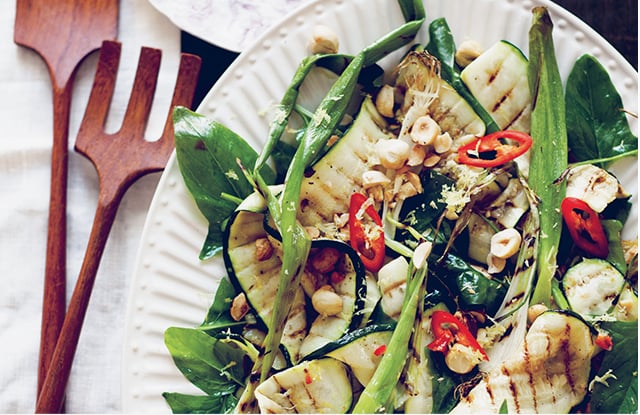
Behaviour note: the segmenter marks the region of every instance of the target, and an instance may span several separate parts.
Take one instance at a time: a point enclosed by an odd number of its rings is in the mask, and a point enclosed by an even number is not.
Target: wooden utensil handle
[[[53,141],[51,163],[51,171],[50,194],[47,239],[44,285],[38,377],[38,393],[41,389],[64,319],[66,306],[66,217],[67,195],[68,161],[68,141],[69,119],[71,100],[72,82],[68,82],[64,87],[53,86]]]
[[[112,198],[106,199],[101,192],[87,248],[79,276],[74,289],[64,321],[36,406],[36,413],[58,413],[61,409],[67,384],[83,323],[86,313],[99,264],[111,229],[113,224],[121,195],[117,196],[116,201]]]

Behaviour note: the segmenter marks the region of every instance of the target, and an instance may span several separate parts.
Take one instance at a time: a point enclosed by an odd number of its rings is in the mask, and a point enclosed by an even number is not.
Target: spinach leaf
[[[454,180],[444,175],[429,169],[420,173],[420,178],[423,189],[422,193],[407,199],[403,204],[401,214],[402,222],[412,227],[419,232],[423,233],[433,225],[434,221],[440,217],[447,205],[442,199],[441,195],[444,187],[454,185]]]
[[[276,169],[277,176],[276,183],[283,183],[286,176],[287,171],[297,147],[296,146],[281,140],[275,144],[271,157],[274,161],[274,165]]]
[[[460,301],[464,304],[464,308],[477,308],[480,306],[485,308],[488,314],[493,315],[498,308],[507,291],[507,285],[501,281],[494,279],[490,279],[472,267],[462,259],[452,254],[447,254],[443,261],[439,265],[440,268],[435,270],[436,276],[445,280],[445,284],[452,289],[457,289]]]
[[[616,220],[624,224],[625,224],[628,218],[633,207],[630,197],[625,198],[618,198],[611,202],[605,209],[601,214],[601,217],[607,219]]]
[[[565,93],[568,140],[569,147],[573,156],[578,161],[596,160],[620,156],[637,150],[637,138],[631,131],[623,107],[622,101],[606,70],[595,57],[585,54],[577,60],[568,77]],[[612,162],[611,161],[600,163],[604,168]]]
[[[201,395],[201,396],[178,393],[171,393],[165,392],[163,396],[170,407],[173,413],[178,414],[184,413],[197,414],[232,413],[238,401],[237,397],[234,394],[226,392],[217,393],[212,395]]]
[[[602,328],[609,332],[613,340],[613,349],[605,354],[597,375],[606,380],[607,385],[601,382],[595,382],[591,396],[590,405],[593,413],[638,413],[638,376],[637,372],[638,364],[638,327],[637,322],[618,322],[605,322],[601,323]],[[615,377],[607,377],[606,373],[610,370]]]
[[[177,367],[189,381],[204,392],[212,396],[227,394],[233,394],[239,387],[243,386],[246,375],[244,362],[245,358],[245,353],[230,343],[212,337],[200,330],[188,328],[170,327],[165,332],[165,343]]]
[[[444,356],[442,353],[429,351],[429,357],[432,365],[433,371],[437,375],[432,377],[433,404],[432,413],[437,414],[445,414],[450,412],[455,407],[459,400],[456,391],[459,385],[465,381],[465,377],[457,374],[453,372],[449,369],[444,361]]]
[[[236,295],[236,291],[227,278],[222,278],[217,289],[213,302],[208,311],[204,321],[198,329],[207,331],[210,334],[218,333],[223,330],[234,326],[241,326],[245,324],[244,320],[237,322],[231,318],[230,311],[233,299]]]
[[[625,275],[627,271],[627,265],[625,260],[624,253],[621,243],[621,233],[623,225],[620,221],[614,220],[603,220],[602,224],[608,239],[609,253],[606,260],[614,266],[622,275]]]
[[[253,186],[246,178],[239,164],[251,167],[257,158],[257,153],[245,140],[226,127],[201,115],[182,107],[177,107],[173,114],[177,159],[182,176],[188,189],[200,210],[209,223],[208,234],[200,253],[200,259],[206,259],[220,252],[222,247],[222,224],[238,205],[232,198],[243,199],[253,191]],[[274,174],[267,166],[262,169],[264,179],[271,183],[276,179]]]

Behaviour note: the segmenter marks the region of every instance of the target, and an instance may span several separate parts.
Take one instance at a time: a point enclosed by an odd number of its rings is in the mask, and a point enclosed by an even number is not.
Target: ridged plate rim
[[[122,408],[124,412],[171,412],[161,394],[167,392],[199,393],[176,368],[163,342],[163,331],[170,326],[193,327],[201,322],[212,299],[218,280],[225,274],[221,259],[201,263],[197,255],[206,234],[207,224],[188,194],[180,176],[174,154],[160,180],[145,223],[131,284],[125,321],[122,367]],[[200,113],[225,124],[258,148],[268,128],[268,111],[280,98],[301,58],[308,53],[307,44],[313,25],[324,24],[334,29],[340,38],[342,52],[353,53],[404,22],[395,0],[319,0],[304,5],[268,30],[240,55],[209,92],[198,109]],[[561,74],[565,80],[574,60],[583,53],[590,53],[600,60],[609,72],[628,110],[637,113],[638,84],[636,71],[613,47],[589,26],[558,5],[544,0],[424,0],[428,21],[445,16],[458,43],[467,38],[479,40],[486,48],[503,37],[527,52],[527,35],[533,6],[544,6],[549,9],[554,25],[554,40]],[[638,190],[637,163],[636,159],[617,164],[615,171],[622,182],[634,195],[634,207],[625,237],[637,238],[637,205],[635,199]],[[637,135],[637,119],[630,118],[632,129]],[[395,54],[385,62],[394,62],[399,55]],[[427,39],[424,29],[420,37]]]

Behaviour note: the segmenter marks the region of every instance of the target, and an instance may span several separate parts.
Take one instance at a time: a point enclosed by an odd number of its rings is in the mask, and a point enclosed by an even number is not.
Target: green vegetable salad
[[[580,56],[566,80],[561,79],[554,48],[551,17],[546,7],[533,8],[527,57],[518,46],[504,40],[483,49],[471,39],[456,44],[445,19],[427,20],[420,0],[398,0],[406,23],[354,55],[339,54],[335,36],[325,29],[315,36],[311,54],[302,60],[281,100],[260,154],[226,126],[181,107],[174,110],[177,161],[185,183],[209,224],[200,259],[222,256],[227,272],[200,327],[168,327],[164,339],[178,369],[203,393],[197,396],[166,392],[163,397],[175,413],[237,412],[334,413],[412,412],[417,413],[630,413],[637,412],[637,242],[620,238],[634,197],[608,169],[615,160],[637,156],[637,137],[631,132],[624,106],[604,67],[591,55]],[[298,100],[299,90],[311,73],[321,73],[333,80],[316,108],[306,108]],[[404,54],[386,75],[378,61],[400,48]],[[418,44],[416,35],[423,27],[429,31],[427,44]]]

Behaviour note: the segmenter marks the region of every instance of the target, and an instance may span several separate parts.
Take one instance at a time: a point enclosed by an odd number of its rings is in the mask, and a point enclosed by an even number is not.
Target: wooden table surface
[[[577,16],[593,28],[613,45],[632,65],[637,71],[638,65],[638,0],[553,0],[558,4]],[[211,45],[183,31],[182,36],[182,49],[186,52],[194,53],[203,57],[203,63],[200,82],[196,93],[195,102],[199,104],[214,83],[232,62],[237,57],[236,53]]]

